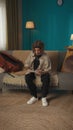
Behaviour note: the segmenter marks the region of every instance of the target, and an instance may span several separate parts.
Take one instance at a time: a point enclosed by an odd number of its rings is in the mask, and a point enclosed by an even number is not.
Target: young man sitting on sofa
[[[29,89],[32,96],[29,100],[28,102],[27,100],[27,104],[31,104],[35,103],[38,99],[37,94],[37,88],[34,82],[35,78],[36,80],[36,75],[40,76],[42,84],[41,91],[42,97],[41,101],[42,99],[42,106],[48,106],[48,103],[46,98],[48,93],[48,89],[50,82],[50,73],[49,73],[51,69],[51,62],[48,56],[44,51],[44,43],[41,41],[39,40],[35,42],[34,43],[32,47],[32,51],[31,54],[30,54],[25,62],[25,66],[27,69],[27,71],[25,75],[25,79]]]

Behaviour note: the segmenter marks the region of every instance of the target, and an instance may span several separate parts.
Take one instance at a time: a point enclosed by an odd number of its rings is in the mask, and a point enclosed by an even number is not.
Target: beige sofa
[[[61,68],[63,63],[66,52],[60,51],[46,51],[50,58],[51,59],[52,67],[51,75],[50,88],[52,88],[64,90],[73,90],[73,73],[71,73],[61,72]],[[2,82],[2,89],[3,93],[5,91],[7,91],[7,89],[28,89],[25,79],[25,71],[26,73],[25,67],[23,70],[15,73],[11,73],[11,75],[10,75],[6,73],[3,74],[2,79],[3,79]],[[27,58],[28,54],[29,56],[30,51],[26,50],[27,51],[23,50],[14,50],[12,51],[7,51],[7,53],[11,54],[15,57],[20,60],[24,63],[26,58]],[[41,87],[42,84],[39,76],[38,75],[35,81],[35,82],[37,86],[37,87]],[[1,73],[0,76],[2,75]]]

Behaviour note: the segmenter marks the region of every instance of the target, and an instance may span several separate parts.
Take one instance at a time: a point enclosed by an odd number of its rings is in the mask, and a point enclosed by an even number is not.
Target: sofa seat
[[[59,87],[60,85],[59,89],[66,90],[73,90],[73,73],[65,72],[58,72],[58,77]]]
[[[21,75],[21,76],[20,75],[19,76],[15,74],[11,73],[11,75],[8,74],[5,75],[3,79],[3,83],[7,85],[24,86],[24,87],[27,87],[27,84],[25,80],[25,75]],[[58,76],[57,76],[57,73],[52,73],[50,77],[50,86],[58,86]],[[41,87],[42,85],[41,79],[40,76],[36,76],[36,80],[34,81],[37,87]],[[11,75],[13,75],[11,76]]]

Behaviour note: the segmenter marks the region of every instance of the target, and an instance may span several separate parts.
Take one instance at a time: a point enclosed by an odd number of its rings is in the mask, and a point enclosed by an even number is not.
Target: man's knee
[[[47,82],[45,81],[50,81],[50,74],[48,73],[44,74],[41,75],[41,79],[42,83],[44,81]]]
[[[27,83],[30,79],[30,77],[28,73],[26,76],[25,74],[25,79]]]
[[[26,82],[27,82],[31,81],[35,79],[35,77],[34,73],[28,73],[30,74],[26,74],[25,77]]]

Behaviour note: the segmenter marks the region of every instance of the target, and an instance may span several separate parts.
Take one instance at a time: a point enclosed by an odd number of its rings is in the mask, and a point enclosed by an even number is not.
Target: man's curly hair
[[[44,43],[40,40],[38,40],[34,42],[32,46],[32,49],[34,53],[35,48],[40,48],[43,52],[44,48]]]

